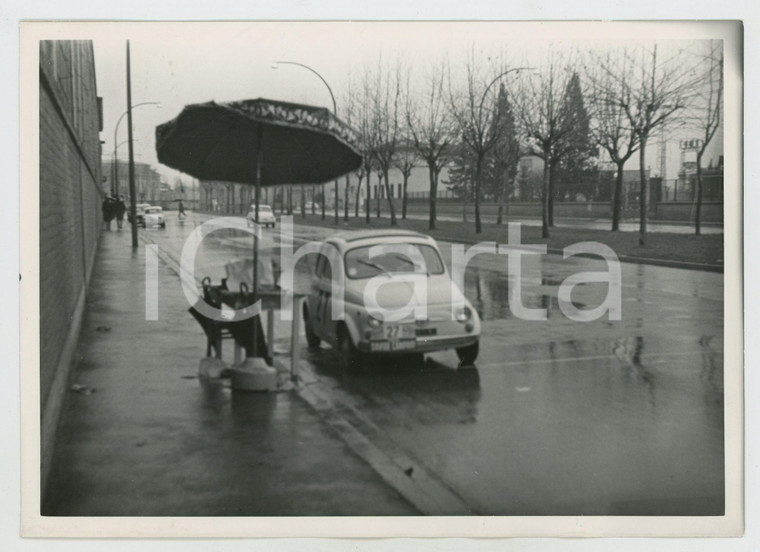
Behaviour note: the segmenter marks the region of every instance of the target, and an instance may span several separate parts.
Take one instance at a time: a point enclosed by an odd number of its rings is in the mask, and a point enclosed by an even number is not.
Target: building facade
[[[101,207],[103,196],[101,166],[101,147],[99,133],[102,129],[102,103],[97,94],[93,47],[91,41],[41,41],[39,64],[39,176],[40,346],[40,381],[42,482],[43,486],[48,473],[55,434],[83,313],[86,294],[102,224]]]

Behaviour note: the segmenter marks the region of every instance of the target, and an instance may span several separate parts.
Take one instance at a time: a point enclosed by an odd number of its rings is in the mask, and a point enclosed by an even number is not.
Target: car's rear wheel
[[[320,344],[321,340],[316,334],[313,330],[309,317],[308,310],[304,304],[303,315],[304,325],[307,343],[310,348],[318,348]]]
[[[457,348],[456,352],[460,362],[459,366],[465,366],[474,364],[475,360],[476,360],[479,353],[479,341],[476,342],[468,346]]]

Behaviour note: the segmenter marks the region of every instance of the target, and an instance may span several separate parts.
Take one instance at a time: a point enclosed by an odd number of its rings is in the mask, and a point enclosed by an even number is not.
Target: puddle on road
[[[466,271],[464,293],[473,304],[482,320],[491,320],[510,319],[514,318],[509,305],[510,288],[511,284],[509,275],[506,273],[472,267]],[[539,280],[535,286],[528,287],[524,281],[522,288],[522,305],[530,309],[547,309],[547,317],[551,318],[554,314],[564,316],[560,310],[557,294],[557,290],[562,280],[545,277]],[[586,309],[588,304],[573,299],[572,304],[578,309]],[[547,292],[546,287],[557,288]],[[576,287],[584,287],[585,282]]]

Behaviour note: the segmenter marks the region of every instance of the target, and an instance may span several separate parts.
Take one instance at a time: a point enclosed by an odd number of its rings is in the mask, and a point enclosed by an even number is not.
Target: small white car
[[[142,226],[146,228],[150,226],[158,226],[165,229],[165,222],[162,207],[158,206],[149,206],[144,209],[142,217]]]
[[[276,224],[276,219],[271,206],[263,204],[259,204],[259,218],[258,223],[266,227],[270,226],[274,228]],[[256,222],[255,209],[255,204],[252,204],[246,218],[248,226],[251,227]]]
[[[147,203],[141,203],[136,205],[136,218],[138,226],[144,225],[142,219],[145,208],[152,206]],[[127,205],[127,218],[128,222],[132,223],[131,216],[131,211]]]
[[[399,230],[375,231],[350,232],[336,235],[322,242],[311,280],[311,289],[303,310],[307,341],[310,347],[317,347],[322,340],[338,349],[347,368],[360,363],[365,355],[417,355],[440,350],[455,349],[461,365],[473,365],[479,352],[480,320],[476,311],[451,279],[434,238],[419,233]],[[336,319],[332,308],[336,302],[338,314]],[[424,310],[413,308],[424,305]]]

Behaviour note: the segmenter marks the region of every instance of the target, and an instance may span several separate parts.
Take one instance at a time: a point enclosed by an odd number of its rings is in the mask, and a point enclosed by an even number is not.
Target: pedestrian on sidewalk
[[[186,216],[182,199],[179,200],[178,211],[178,216],[179,220],[183,220]]]
[[[111,227],[111,222],[114,218],[116,213],[115,204],[116,206],[116,200],[108,195],[104,199],[102,206],[103,219],[104,221],[106,230],[110,231]]]
[[[124,196],[120,195],[116,201],[115,206],[115,215],[117,222],[117,226],[120,231],[123,225],[123,221],[126,210],[126,206],[124,200]]]

